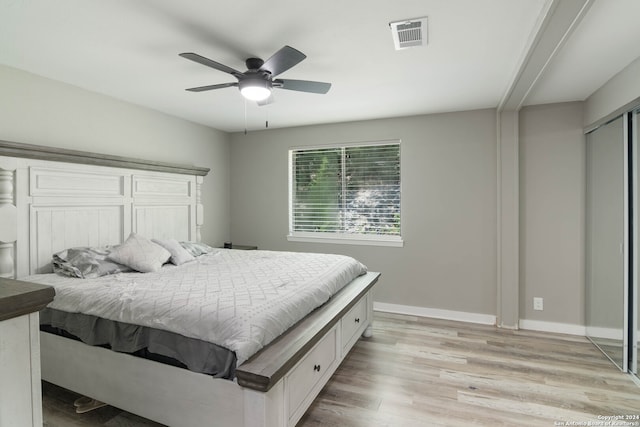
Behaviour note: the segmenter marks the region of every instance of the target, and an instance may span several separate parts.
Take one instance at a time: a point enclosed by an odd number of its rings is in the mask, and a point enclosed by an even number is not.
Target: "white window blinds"
[[[290,150],[291,187],[290,200],[290,235],[322,235],[326,237],[365,237],[369,239],[399,239],[401,230],[400,223],[400,143],[396,142],[370,145],[344,146],[336,146],[324,148]]]

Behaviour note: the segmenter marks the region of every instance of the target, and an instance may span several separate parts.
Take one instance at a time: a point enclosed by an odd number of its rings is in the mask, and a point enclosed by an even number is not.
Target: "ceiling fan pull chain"
[[[244,135],[247,135],[247,102],[245,98],[244,101],[244,120],[245,122]]]

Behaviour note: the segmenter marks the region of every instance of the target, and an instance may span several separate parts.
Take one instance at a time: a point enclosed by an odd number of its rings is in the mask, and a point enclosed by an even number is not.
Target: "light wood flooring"
[[[510,331],[488,326],[380,313],[374,313],[374,337],[359,341],[297,426],[302,427],[324,426],[357,427],[400,426],[543,426],[566,425],[605,425],[603,416],[640,416],[640,389],[628,375],[622,373],[592,344],[582,337],[522,331]],[[80,416],[73,412],[73,402],[79,395],[44,382],[43,389],[44,425],[50,427],[85,426],[158,426],[160,425],[111,407],[105,407]],[[624,425],[640,425],[640,419],[635,419]]]

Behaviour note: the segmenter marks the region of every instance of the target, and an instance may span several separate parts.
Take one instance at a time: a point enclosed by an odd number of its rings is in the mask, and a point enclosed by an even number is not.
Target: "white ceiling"
[[[551,0],[328,0],[323,2],[296,0],[251,1],[180,0],[0,0],[0,63],[230,132],[263,128],[267,119],[271,128],[496,107],[512,83]],[[529,96],[525,104],[583,100],[634,59],[640,56],[640,25],[632,21],[640,15],[640,0],[596,0]],[[236,81],[232,76],[178,57],[180,52],[194,52],[242,71],[246,57],[255,56],[266,59],[286,44],[306,53],[308,59],[278,77],[331,82],[333,86],[326,96],[275,89],[276,103],[263,107],[246,103],[235,87],[200,93],[185,92],[184,88]],[[428,15],[428,46],[395,52],[388,22]]]
[[[536,87],[524,104],[529,105],[568,101],[583,101],[616,74],[640,56],[640,0],[594,0],[586,15],[577,28],[551,62]]]

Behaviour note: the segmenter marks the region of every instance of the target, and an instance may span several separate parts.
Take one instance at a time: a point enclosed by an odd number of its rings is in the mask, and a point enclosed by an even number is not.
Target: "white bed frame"
[[[328,302],[237,369],[237,382],[212,378],[205,375],[85,344],[50,334],[40,333],[42,378],[53,383],[155,421],[172,426],[207,426],[288,427],[296,424],[361,335],[371,336],[372,288],[380,274],[371,272],[356,279]],[[75,246],[93,246],[122,243],[132,230],[150,238],[170,238],[199,241],[202,224],[201,186],[208,169],[154,162],[0,141],[0,277],[19,278],[29,274],[49,272],[51,255],[60,250]]]

